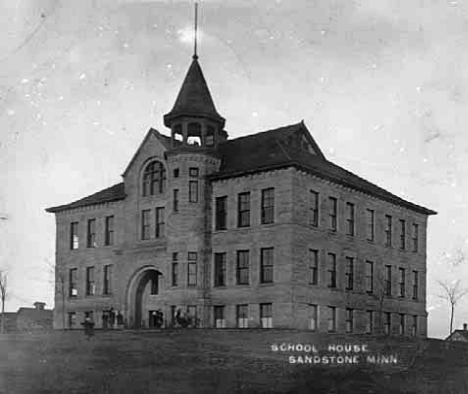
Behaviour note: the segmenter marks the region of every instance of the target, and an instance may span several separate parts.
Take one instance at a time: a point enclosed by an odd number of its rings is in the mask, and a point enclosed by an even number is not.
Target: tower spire
[[[198,59],[197,49],[197,45],[198,25],[198,3],[199,2],[195,1],[195,5],[194,24],[194,50],[193,59]]]

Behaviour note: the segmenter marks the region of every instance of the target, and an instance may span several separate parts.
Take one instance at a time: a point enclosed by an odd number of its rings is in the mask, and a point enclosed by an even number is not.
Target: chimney
[[[468,331],[468,324],[466,323],[463,324],[463,329],[464,331]]]
[[[35,302],[34,305],[36,310],[40,311],[44,310],[45,304],[46,303],[40,302]]]

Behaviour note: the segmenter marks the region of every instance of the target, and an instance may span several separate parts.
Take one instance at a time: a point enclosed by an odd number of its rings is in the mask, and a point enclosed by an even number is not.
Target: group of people
[[[118,328],[122,328],[124,323],[123,316],[119,310],[116,314],[115,309],[111,308],[111,309],[107,311],[103,311],[102,316],[103,328],[110,329]],[[94,335],[94,328],[95,324],[90,316],[86,316],[85,320],[81,324],[84,328],[85,335],[88,340]]]

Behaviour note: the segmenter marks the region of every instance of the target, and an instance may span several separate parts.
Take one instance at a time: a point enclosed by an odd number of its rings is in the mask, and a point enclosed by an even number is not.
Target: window
[[[107,216],[105,219],[105,246],[114,245],[114,216]]]
[[[386,239],[385,240],[385,244],[387,247],[391,247],[392,245],[392,216],[388,215],[386,215],[386,224],[385,235]]]
[[[403,314],[399,314],[399,333],[400,335],[404,335],[405,333],[405,315]]]
[[[404,250],[406,246],[405,244],[406,232],[406,225],[405,220],[400,220],[400,249]]]
[[[224,306],[214,306],[214,312],[215,328],[225,328],[226,324],[224,314]]]
[[[330,213],[329,211],[330,226],[330,230],[334,231],[335,233],[337,230],[337,199],[333,197],[329,197],[329,205]]]
[[[354,236],[355,222],[355,207],[353,203],[346,202],[346,219],[347,227],[346,231],[347,235]]]
[[[319,193],[312,190],[310,190],[310,224],[313,226],[317,227],[319,224]]]
[[[372,241],[374,241],[374,233],[375,219],[374,210],[368,209],[366,210],[367,220],[367,240]]]
[[[332,253],[328,253],[328,287],[332,288],[336,288],[336,255]]]
[[[165,209],[162,207],[157,207],[155,211],[155,237],[157,238],[161,238],[165,236]]]
[[[77,268],[73,268],[69,270],[69,296],[71,297],[75,297],[78,295],[77,280],[77,276],[78,272]]]
[[[418,252],[418,248],[419,228],[418,224],[413,224],[412,242],[413,244],[413,252]]]
[[[87,222],[87,246],[88,248],[92,248],[96,247],[96,219],[89,219]]]
[[[155,195],[159,193],[163,193],[165,190],[166,173],[164,167],[161,162],[157,161],[151,161],[146,167],[144,171],[143,178],[142,192],[143,196]]]
[[[141,239],[144,240],[149,240],[150,238],[150,210],[144,210],[142,211],[141,224]]]
[[[87,267],[86,270],[86,295],[94,295],[95,293],[95,282],[94,271],[94,267]]]
[[[190,180],[189,183],[189,202],[196,203],[198,202],[198,181],[194,180]]]
[[[401,297],[405,297],[405,269],[403,268],[399,268],[399,296]]]
[[[199,168],[197,167],[190,167],[189,170],[189,176],[191,177],[198,178],[199,176]]]
[[[346,257],[346,265],[345,269],[346,269],[345,273],[346,283],[346,290],[351,290],[353,289],[354,281],[354,259],[351,257]]]
[[[207,126],[207,130],[206,137],[205,145],[208,147],[214,146],[214,142],[215,128],[212,126]]]
[[[218,287],[221,286],[225,286],[226,284],[226,253],[215,253],[214,260],[214,286]]]
[[[412,296],[413,300],[417,300],[418,298],[418,287],[419,285],[418,271],[413,271],[413,292]]]
[[[247,304],[243,304],[241,305],[237,305],[236,307],[236,311],[237,327],[240,328],[248,328],[248,306]]]
[[[309,304],[309,329],[312,331],[316,331],[318,327],[318,306],[315,304]]]
[[[260,305],[260,316],[261,328],[271,328],[273,327],[272,322],[272,304],[270,303],[263,303],[261,304]]]
[[[354,310],[350,308],[347,308],[346,311],[346,333],[351,333],[353,332],[354,324]]]
[[[392,280],[391,282],[392,277],[391,266],[389,265],[385,265],[386,269],[385,288],[385,295],[387,296],[391,296],[392,288]]]
[[[274,188],[270,188],[262,190],[261,195],[261,224],[270,224],[274,222]]]
[[[158,274],[154,274],[151,279],[150,284],[150,295],[156,295],[158,294],[159,286],[159,276]]]
[[[413,336],[415,336],[417,335],[418,325],[418,317],[417,315],[413,315],[412,318],[412,329],[411,331]]]
[[[188,268],[187,275],[188,273],[187,284],[189,286],[196,286],[197,284],[197,253],[195,252],[189,252],[188,255]]]
[[[111,265],[105,265],[103,269],[104,278],[103,281],[103,293],[104,295],[108,295],[112,293],[112,270],[113,266]]]
[[[173,189],[173,212],[176,213],[179,211],[179,189]]]
[[[249,284],[249,251],[237,251],[237,262],[236,277],[237,283],[238,285],[242,285]]]
[[[76,327],[76,313],[74,312],[68,312],[68,328],[70,328],[71,329]]]
[[[366,292],[368,293],[372,293],[373,291],[373,285],[374,267],[374,263],[371,261],[366,261],[365,270],[365,284]]]
[[[370,334],[371,333],[374,331],[374,311],[370,310],[367,310],[366,314],[367,318],[366,323],[366,333]]]
[[[273,255],[274,249],[272,248],[261,248],[260,275],[260,283],[273,283],[273,265],[274,253]]]
[[[238,196],[238,227],[245,227],[250,225],[250,192],[246,192],[244,193],[240,193]]]
[[[384,333],[388,335],[390,334],[391,324],[391,313],[387,312],[385,312],[384,315]]]
[[[330,306],[328,308],[328,331],[331,332],[335,332],[336,330],[336,307]]]
[[[173,254],[172,252],[172,265],[171,284],[173,286],[178,286],[178,273],[179,275],[178,268],[178,253],[174,252]]]
[[[78,222],[72,222],[70,225],[70,249],[73,250],[78,249],[79,245],[78,226]]]
[[[175,168],[173,171],[173,177],[175,178],[179,178],[180,172],[179,168]]]
[[[176,324],[176,320],[177,306],[172,305],[170,308],[171,312],[170,311],[171,315],[171,324],[174,325]]]
[[[85,318],[89,318],[92,321],[94,321],[94,315],[93,311],[86,311],[85,314]]]
[[[226,230],[227,228],[227,196],[223,196],[221,197],[217,197],[215,201],[215,230]]]
[[[309,249],[309,253],[310,257],[309,276],[309,284],[316,285],[318,284],[318,250]]]

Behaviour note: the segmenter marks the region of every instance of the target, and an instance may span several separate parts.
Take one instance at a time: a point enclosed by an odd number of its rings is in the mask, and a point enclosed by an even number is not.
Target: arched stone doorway
[[[145,297],[153,297],[159,295],[161,288],[161,282],[162,274],[155,266],[145,266],[138,270],[130,279],[127,291],[127,322],[129,327],[134,328],[144,328],[151,327],[151,322],[145,312],[148,312],[144,306]]]

